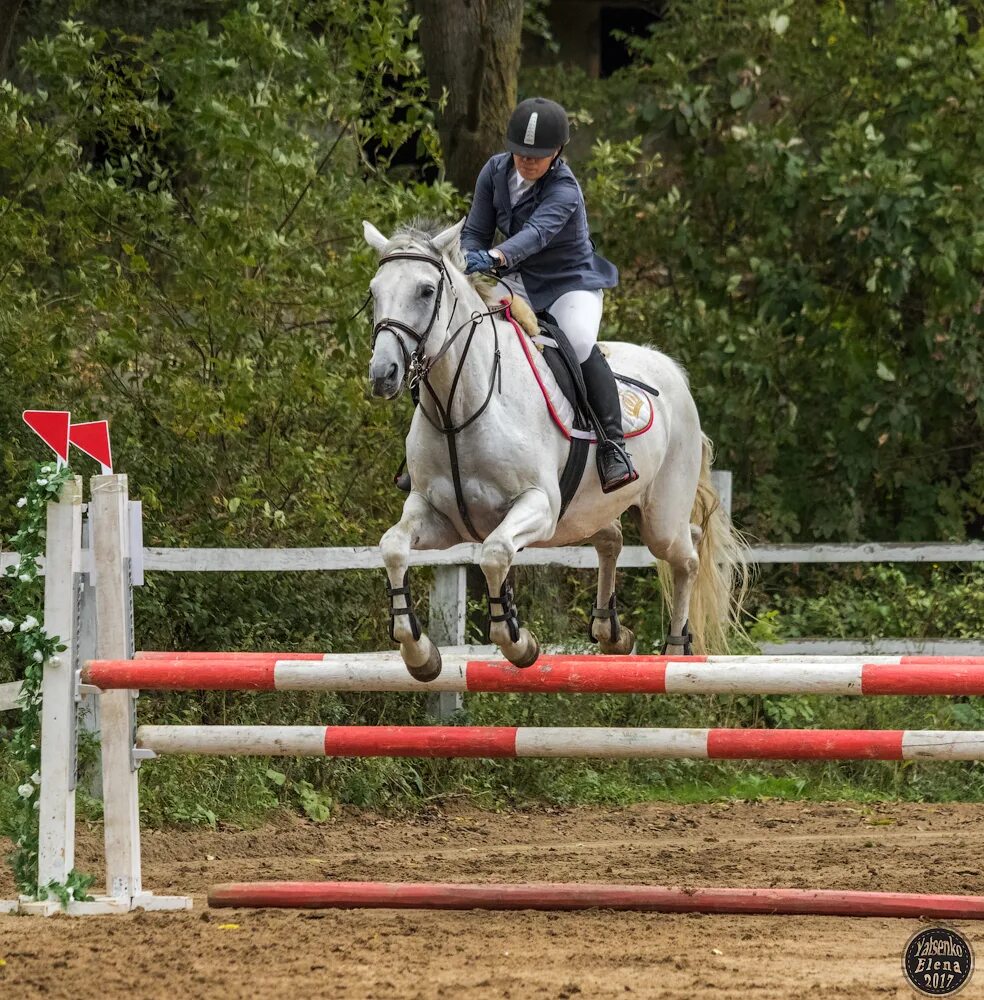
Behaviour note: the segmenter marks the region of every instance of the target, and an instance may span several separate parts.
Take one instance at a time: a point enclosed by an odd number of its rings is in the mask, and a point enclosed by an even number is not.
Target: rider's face
[[[559,149],[544,157],[528,157],[513,153],[514,166],[519,174],[526,180],[535,181],[539,179],[545,174]]]

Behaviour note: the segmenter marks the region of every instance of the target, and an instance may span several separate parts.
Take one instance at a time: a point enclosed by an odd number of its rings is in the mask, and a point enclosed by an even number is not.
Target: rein
[[[487,408],[493,395],[498,377],[498,391],[502,391],[501,355],[498,329],[493,318],[494,353],[488,391],[483,403],[472,415],[456,426],[451,418],[451,410],[462,372],[477,329],[486,316],[492,317],[503,312],[506,306],[494,307],[485,312],[475,311],[449,335],[458,303],[452,280],[442,259],[419,253],[395,252],[380,258],[380,265],[396,260],[414,260],[429,263],[438,269],[440,276],[433,313],[422,334],[401,321],[391,318],[382,319],[374,325],[371,344],[373,348],[380,333],[387,331],[393,333],[402,332],[414,341],[415,349],[410,353],[400,336],[396,337],[406,361],[406,383],[411,389],[422,383],[431,398],[440,422],[431,415],[421,402],[420,410],[433,428],[446,437],[457,507],[465,527],[474,539],[481,540],[472,522],[463,493],[458,456],[456,436],[477,420]],[[449,390],[447,402],[443,404],[428,380],[434,366],[447,352],[470,323],[470,328]],[[426,344],[440,312],[445,279],[451,289],[455,301],[445,332],[446,342],[432,358],[426,355]]]

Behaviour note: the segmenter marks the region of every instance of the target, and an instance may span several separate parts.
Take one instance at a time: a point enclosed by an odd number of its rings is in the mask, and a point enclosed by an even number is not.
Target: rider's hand
[[[501,262],[489,252],[484,250],[470,250],[465,253],[466,262],[465,275],[477,272],[488,274],[497,268],[501,266]]]

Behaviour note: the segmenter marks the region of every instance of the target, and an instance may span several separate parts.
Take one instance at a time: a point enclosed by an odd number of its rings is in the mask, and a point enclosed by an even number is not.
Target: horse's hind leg
[[[589,539],[598,554],[599,566],[596,600],[596,604],[592,611],[588,637],[598,643],[602,653],[609,655],[625,655],[632,651],[635,640],[634,633],[619,622],[616,606],[615,585],[617,560],[622,548],[623,537],[620,523],[617,519]]]
[[[400,647],[401,654],[410,674],[419,681],[433,681],[441,672],[441,653],[422,630],[411,605],[408,569],[410,549],[443,549],[459,542],[460,538],[449,521],[432,507],[421,494],[411,493],[405,501],[401,520],[383,535],[380,545],[389,581],[388,594],[390,598],[390,636]]]
[[[686,517],[672,524],[662,518],[661,512],[648,505],[643,508],[640,524],[643,541],[655,557],[666,562],[672,572],[673,588],[669,631],[662,652],[672,655],[689,655],[692,651],[693,636],[689,634],[690,601],[697,578],[699,563],[697,548],[701,535],[701,529],[696,525],[691,525]]]
[[[537,488],[531,488],[519,496],[501,523],[486,539],[482,545],[479,561],[487,582],[490,615],[489,636],[510,662],[519,667],[530,667],[539,656],[539,644],[534,634],[526,628],[521,627],[511,588],[506,581],[513,559],[519,549],[534,542],[549,538],[555,530],[556,522],[547,494]]]

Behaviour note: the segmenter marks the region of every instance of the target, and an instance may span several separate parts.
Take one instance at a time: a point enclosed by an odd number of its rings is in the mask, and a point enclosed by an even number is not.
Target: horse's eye
[[[433,296],[435,292],[434,286],[427,285],[429,286],[424,286],[421,290],[420,295],[422,298],[427,299]]]

